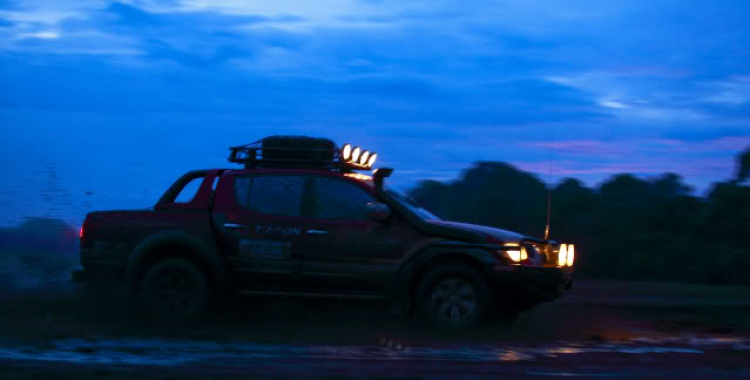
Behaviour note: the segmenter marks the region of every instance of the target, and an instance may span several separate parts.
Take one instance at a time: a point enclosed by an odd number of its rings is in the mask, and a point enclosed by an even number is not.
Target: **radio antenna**
[[[547,210],[546,223],[544,237],[545,240],[549,240],[550,229],[551,219],[551,213],[552,191],[552,150],[551,152],[552,147],[551,146],[548,152],[548,177],[547,186],[548,190],[547,205]],[[554,144],[554,130],[552,136],[552,141]]]

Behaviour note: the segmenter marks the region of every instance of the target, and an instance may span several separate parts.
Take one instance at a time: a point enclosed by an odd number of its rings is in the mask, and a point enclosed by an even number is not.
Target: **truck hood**
[[[490,236],[495,239],[505,242],[513,242],[518,243],[527,237],[521,234],[497,228],[486,226],[472,224],[456,222],[437,220],[430,220],[429,223],[462,231],[468,231]]]

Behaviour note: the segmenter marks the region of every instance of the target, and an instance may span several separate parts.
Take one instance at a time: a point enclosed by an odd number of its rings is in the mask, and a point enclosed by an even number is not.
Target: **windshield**
[[[421,218],[425,220],[444,220],[440,216],[424,207],[415,200],[399,191],[391,188],[385,188],[386,192],[392,196],[401,204],[410,210]]]

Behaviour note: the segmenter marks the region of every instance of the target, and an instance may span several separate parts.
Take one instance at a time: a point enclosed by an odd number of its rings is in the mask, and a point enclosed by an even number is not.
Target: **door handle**
[[[245,226],[240,224],[230,223],[225,223],[223,226],[228,229],[241,229],[247,227]]]
[[[328,235],[329,233],[329,232],[324,230],[311,229],[311,230],[304,231],[309,235],[319,235],[317,236]]]

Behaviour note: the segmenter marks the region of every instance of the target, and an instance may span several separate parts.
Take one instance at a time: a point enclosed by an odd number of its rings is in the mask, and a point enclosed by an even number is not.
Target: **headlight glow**
[[[574,245],[572,244],[570,244],[568,248],[567,259],[566,258],[567,266],[571,267],[572,265],[573,267],[575,252]]]
[[[567,262],[568,248],[567,244],[562,244],[559,251],[558,256],[558,266],[565,266]]]
[[[511,260],[515,262],[520,262],[521,260],[521,251],[519,250],[509,250],[505,251]]]
[[[504,246],[509,248],[506,250],[504,250],[506,256],[512,261],[517,263],[524,259],[523,258],[525,251],[518,243],[505,243]]]

